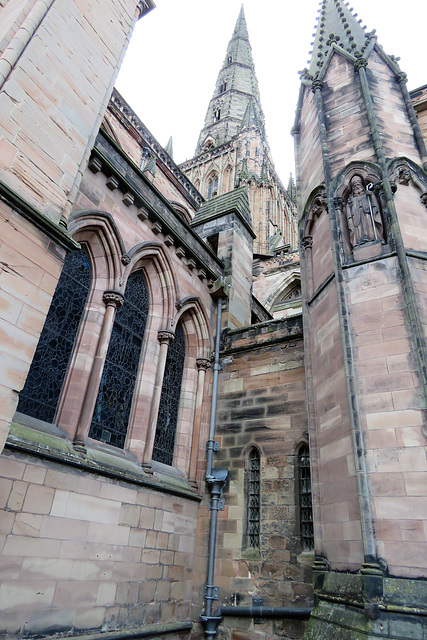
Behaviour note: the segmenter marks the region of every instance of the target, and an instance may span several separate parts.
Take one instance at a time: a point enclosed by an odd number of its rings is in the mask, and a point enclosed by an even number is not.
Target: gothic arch
[[[165,250],[163,243],[155,241],[139,243],[130,249],[125,256],[127,264],[124,271],[121,285],[124,287],[129,274],[138,268],[143,268],[147,276],[147,284],[149,288],[151,300],[156,307],[150,307],[150,315],[153,314],[162,319],[162,326],[158,329],[170,329],[172,325],[172,320],[175,314],[174,306],[179,290],[178,284],[176,278],[170,259]]]
[[[100,280],[99,286],[103,291],[107,289],[118,289],[123,270],[121,258],[125,252],[125,246],[119,230],[111,214],[103,211],[84,210],[73,214],[70,220],[69,231],[77,241],[86,243],[90,248],[89,252],[93,261],[94,281]]]
[[[283,274],[281,281],[275,285],[274,289],[268,296],[264,303],[265,308],[271,313],[273,313],[275,305],[284,299],[287,293],[290,293],[298,284],[301,288],[301,277],[299,269],[294,269],[292,272]]]

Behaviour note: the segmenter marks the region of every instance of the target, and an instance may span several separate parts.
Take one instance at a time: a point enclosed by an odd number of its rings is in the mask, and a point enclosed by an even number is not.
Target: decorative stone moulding
[[[165,245],[168,247],[173,246],[175,241],[174,242],[174,238],[169,234],[167,234],[164,240]]]
[[[102,163],[100,159],[96,157],[92,157],[89,162],[88,167],[95,174],[101,171],[102,167]]]
[[[178,258],[182,259],[184,258],[186,254],[184,248],[180,246],[176,250],[176,254],[178,257]]]
[[[195,260],[191,258],[191,259],[188,260],[187,265],[187,266],[189,269],[191,271],[197,267],[197,264]]]
[[[134,204],[134,196],[132,193],[128,192],[126,192],[123,196],[122,200],[125,205],[129,207],[130,206]]]
[[[162,225],[158,222],[154,222],[152,225],[151,229],[154,234],[157,235],[161,233],[163,229]]]
[[[118,188],[119,184],[118,180],[115,176],[111,176],[107,178],[106,183],[106,184],[109,189],[113,191]]]
[[[141,207],[138,211],[137,216],[140,220],[144,221],[148,219],[149,215],[149,214],[148,210],[144,207]]]
[[[200,269],[198,274],[198,278],[202,281],[206,279],[207,275],[206,271],[204,269]]]

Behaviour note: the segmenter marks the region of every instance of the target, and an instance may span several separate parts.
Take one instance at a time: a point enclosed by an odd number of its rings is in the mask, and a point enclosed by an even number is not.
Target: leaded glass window
[[[307,445],[302,445],[298,452],[299,495],[300,529],[301,542],[303,550],[312,550],[314,547],[314,534],[313,527],[312,504],[311,478],[309,449]]]
[[[19,412],[50,423],[54,420],[65,377],[73,350],[75,341],[91,284],[91,271],[86,250],[82,249],[68,253],[65,259],[63,269],[56,288],[27,378],[24,388],[21,392],[18,407]]]
[[[124,447],[133,395],[136,381],[144,335],[149,309],[149,299],[147,286],[142,270],[134,271],[129,277],[125,292],[125,298],[123,306],[117,311],[108,349],[97,399],[89,433],[89,437],[112,445],[120,448]]]
[[[215,174],[210,178],[208,185],[208,196],[207,198],[208,200],[217,195],[218,191],[218,176],[219,175]]]
[[[175,333],[175,339],[170,343],[166,360],[164,377],[160,402],[160,405],[153,450],[152,459],[170,466],[173,464],[174,449],[178,416],[180,398],[185,357],[185,337],[181,323],[178,323]]]
[[[248,492],[247,515],[247,540],[250,548],[258,549],[260,545],[260,454],[254,447],[249,453],[248,466]]]

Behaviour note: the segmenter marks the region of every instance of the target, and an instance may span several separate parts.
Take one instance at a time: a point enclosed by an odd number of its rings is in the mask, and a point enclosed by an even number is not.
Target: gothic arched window
[[[120,448],[124,447],[130,413],[149,308],[149,300],[148,291],[144,275],[141,270],[137,270],[129,276],[126,287],[124,304],[117,312],[110,340],[97,399],[89,433],[90,438],[105,442]]]
[[[226,92],[227,88],[227,81],[224,80],[219,87],[219,94],[222,94]]]
[[[257,550],[260,545],[260,474],[261,470],[259,453],[257,449],[253,448],[250,452],[248,458],[247,495],[247,530],[246,537],[248,546]]]
[[[181,323],[178,323],[175,333],[175,338],[168,348],[160,404],[153,450],[152,459],[158,462],[171,466],[173,462],[176,432],[180,399],[182,381],[185,357],[185,337]]]
[[[212,174],[209,180],[208,185],[208,193],[207,198],[208,200],[214,197],[218,194],[218,174]]]
[[[82,249],[68,253],[65,259],[63,269],[57,285],[24,387],[20,394],[18,408],[19,412],[50,423],[54,420],[57,407],[79,327],[91,284],[91,270],[86,250]]]
[[[220,107],[216,107],[214,110],[214,123],[218,122],[220,120],[221,116],[221,111]]]
[[[299,448],[297,456],[298,474],[299,504],[300,533],[302,550],[312,550],[314,547],[314,536],[313,525],[312,502],[310,459],[309,449],[308,445],[304,444]]]

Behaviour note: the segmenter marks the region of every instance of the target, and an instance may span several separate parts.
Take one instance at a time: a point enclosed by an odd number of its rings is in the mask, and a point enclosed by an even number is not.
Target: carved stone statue
[[[346,207],[346,213],[349,231],[349,237],[352,248],[376,240],[384,242],[384,235],[379,203],[369,184],[366,189],[362,179],[359,175],[355,175],[351,180],[351,193],[348,199]]]

